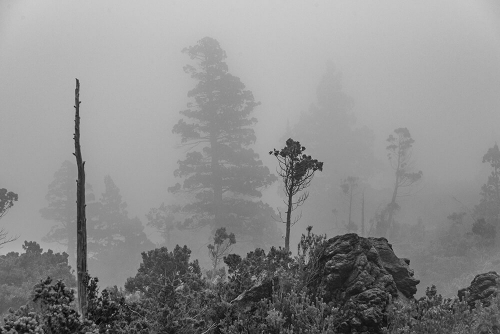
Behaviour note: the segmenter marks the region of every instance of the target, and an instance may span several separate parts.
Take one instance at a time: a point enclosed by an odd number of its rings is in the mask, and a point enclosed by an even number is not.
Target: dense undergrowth
[[[191,251],[186,247],[176,247],[172,252],[163,247],[142,254],[143,262],[135,277],[129,278],[124,289],[112,288],[99,291],[97,278],[88,278],[88,319],[81,319],[76,311],[75,292],[61,280],[55,281],[48,278],[36,284],[26,305],[8,312],[0,326],[0,334],[31,333],[193,333],[201,334],[266,333],[338,333],[343,331],[339,322],[342,315],[338,305],[323,302],[308,285],[315,273],[313,269],[317,255],[326,237],[308,233],[299,244],[297,256],[293,257],[282,249],[273,248],[267,253],[259,248],[243,257],[233,254],[224,258],[228,271],[216,280],[203,275],[197,261],[190,261]],[[442,297],[434,286],[427,289],[425,296],[417,300],[409,301],[395,300],[388,309],[386,327],[381,330],[385,333],[500,333],[500,297],[494,297],[488,308],[480,303],[471,308],[466,302]],[[238,296],[257,282],[263,281],[269,273],[276,273],[280,279],[273,284],[271,298],[244,304],[232,302]]]

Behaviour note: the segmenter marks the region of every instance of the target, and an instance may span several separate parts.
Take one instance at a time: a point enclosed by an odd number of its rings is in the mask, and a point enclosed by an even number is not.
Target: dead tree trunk
[[[80,106],[79,96],[80,84],[78,79],[76,79],[75,100],[75,132],[74,134],[75,150],[74,154],[76,158],[78,171],[77,190],[77,266],[78,300],[78,306],[80,313],[83,318],[86,318],[87,312],[87,293],[86,289],[87,285],[87,241],[85,203],[85,180],[84,163],[82,159],[80,144],[80,125],[79,104]]]

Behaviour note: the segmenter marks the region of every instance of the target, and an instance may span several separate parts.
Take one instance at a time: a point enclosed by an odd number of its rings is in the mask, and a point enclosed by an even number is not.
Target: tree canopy
[[[355,113],[355,101],[344,91],[342,73],[329,63],[327,69],[319,81],[316,91],[316,99],[307,110],[302,111],[296,124],[290,126],[282,138],[283,142],[290,137],[307,144],[308,153],[314,156],[321,156],[326,167],[318,177],[321,181],[311,184],[313,198],[308,206],[303,209],[304,217],[310,217],[314,216],[317,221],[333,221],[331,206],[342,201],[339,190],[341,180],[349,176],[358,176],[361,183],[376,173],[380,164],[375,158],[373,146],[374,140],[374,132],[367,127],[358,124]]]
[[[76,208],[77,188],[76,180],[77,178],[77,168],[75,164],[67,160],[62,163],[60,168],[55,172],[53,181],[49,184],[47,194],[45,198],[48,203],[47,207],[40,209],[41,218],[55,222],[48,233],[42,240],[46,242],[56,242],[67,246],[70,264],[73,264],[76,258],[76,230],[77,232],[76,220],[77,206]],[[91,185],[87,184],[86,189],[87,203],[92,202],[94,198]]]
[[[105,285],[123,284],[126,277],[132,274],[140,261],[140,252],[154,248],[154,244],[148,239],[144,232],[144,227],[138,217],[130,218],[127,209],[127,203],[123,201],[119,189],[108,174],[104,179],[105,189],[98,201],[96,201],[90,184],[86,185],[87,199],[87,238],[89,258],[89,271],[94,275],[99,276],[101,284]],[[67,246],[70,264],[74,264],[75,259],[76,239],[76,181],[77,175],[76,164],[66,160],[55,174],[46,197],[48,206],[40,210],[42,217],[56,223],[43,239],[47,242],[56,242]]]
[[[18,194],[15,193],[4,188],[0,188],[0,218],[2,218],[14,204],[14,202],[18,200]]]
[[[191,228],[208,226],[213,230],[224,227],[241,237],[241,241],[248,241],[254,244],[269,244],[275,242],[279,236],[275,223],[272,219],[273,210],[260,200],[262,190],[277,180],[265,166],[251,147],[256,141],[255,133],[252,127],[258,120],[250,115],[258,105],[251,91],[247,90],[239,78],[229,73],[225,60],[226,53],[215,39],[206,36],[195,45],[186,48],[182,51],[194,61],[194,65],[186,65],[183,70],[197,82],[195,87],[188,92],[189,102],[186,109],[179,113],[183,116],[173,128],[173,133],[180,136],[182,146],[189,148],[184,160],[179,160],[174,175],[184,181],[168,189],[174,194],[187,193],[190,198],[189,204],[183,203],[181,212],[185,215],[178,225],[183,228]]]
[[[380,214],[377,224],[377,234],[385,237],[393,222],[394,213],[400,208],[397,199],[401,194],[401,190],[405,191],[404,195],[409,195],[411,192],[411,187],[421,180],[423,175],[422,171],[415,171],[415,161],[412,156],[414,140],[407,128],[398,128],[394,130],[394,134],[390,134],[387,140],[388,146],[386,147],[388,154],[388,158],[395,174],[395,181],[391,200]]]
[[[15,193],[4,188],[0,188],[0,220],[14,204],[14,202],[18,200],[18,194]],[[17,237],[9,237],[7,232],[4,228],[0,228],[0,247],[5,244],[13,241],[17,239]]]
[[[498,145],[495,143],[493,147],[489,148],[487,152],[483,157],[483,163],[489,164],[491,168],[491,172],[485,184],[481,188],[479,204],[474,208],[474,214],[479,218],[484,218],[486,222],[496,226],[499,224],[500,206],[500,151]]]
[[[105,189],[98,201],[89,207],[89,212],[92,219],[87,222],[88,230],[89,272],[93,275],[99,277],[99,281],[105,286],[123,284],[126,278],[134,273],[141,259],[140,253],[154,248],[154,244],[149,240],[144,232],[144,227],[138,217],[130,218],[127,209],[127,203],[123,201],[119,189],[108,174],[104,179]]]
[[[16,308],[27,303],[30,299],[30,292],[33,286],[41,280],[45,279],[49,276],[55,279],[60,279],[65,281],[68,286],[72,287],[76,287],[76,281],[68,261],[68,255],[65,253],[55,253],[49,249],[45,253],[38,243],[33,241],[25,241],[22,247],[25,253],[11,252],[0,257],[0,315],[11,307]]]
[[[291,212],[304,203],[308,196],[308,192],[302,192],[309,186],[313,178],[315,171],[323,171],[323,163],[313,158],[309,155],[304,154],[305,148],[299,142],[289,138],[286,142],[286,146],[280,150],[274,149],[268,153],[277,157],[279,165],[277,172],[282,179],[284,186],[283,188],[286,196],[285,206],[287,204],[287,215],[285,223],[286,225],[285,248],[288,252],[290,243],[290,228],[297,220],[292,225],[291,218]],[[294,200],[294,196],[301,192],[304,193]]]

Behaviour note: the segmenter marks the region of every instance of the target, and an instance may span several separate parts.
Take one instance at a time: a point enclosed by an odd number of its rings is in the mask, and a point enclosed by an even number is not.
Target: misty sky
[[[255,148],[266,165],[273,171],[277,162],[266,154],[271,148],[284,146],[280,141],[288,119],[294,125],[299,114],[315,101],[316,88],[330,61],[343,73],[345,92],[353,98],[359,125],[366,125],[375,131],[376,156],[385,163],[385,139],[396,127],[408,127],[415,141],[414,154],[427,183],[477,182],[477,194],[486,169],[481,162],[482,156],[500,137],[500,7],[497,1],[463,0],[435,1],[234,1],[18,1],[0,0],[0,187],[19,193],[19,201],[0,222],[10,233],[22,235],[19,240],[1,250],[18,249],[24,240],[41,240],[52,224],[39,216],[39,209],[46,206],[45,195],[54,173],[65,159],[73,161],[74,101],[75,77],[81,81],[82,153],[86,164],[87,178],[98,197],[103,190],[104,175],[110,174],[122,193],[131,213],[142,219],[149,209],[169,200],[167,187],[175,184],[173,170],[185,151],[175,148],[180,139],[170,132],[188,101],[186,92],[196,84],[182,70],[190,59],[180,51],[206,36],[216,38],[226,52],[230,73],[238,77],[262,104],[255,110],[257,142]]]

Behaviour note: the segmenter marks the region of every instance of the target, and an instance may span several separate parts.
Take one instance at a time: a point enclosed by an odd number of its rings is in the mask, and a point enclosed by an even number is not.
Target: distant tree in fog
[[[220,227],[222,228],[217,229],[213,238],[213,243],[208,245],[209,255],[212,262],[212,270],[209,276],[213,279],[217,277],[217,268],[219,264],[226,255],[231,251],[232,247],[236,242],[236,239],[234,233],[227,233],[225,227]]]
[[[293,138],[307,144],[308,152],[314,156],[321,156],[327,167],[318,177],[322,180],[311,185],[314,189],[315,199],[304,210],[305,217],[314,217],[315,221],[327,221],[332,219],[331,207],[341,200],[338,196],[339,181],[350,175],[356,175],[363,181],[374,173],[378,162],[375,158],[373,148],[374,136],[373,131],[366,126],[362,127],[358,125],[354,112],[355,103],[351,97],[344,92],[341,73],[335,69],[333,65],[329,65],[317,86],[316,95],[316,102],[311,105],[308,110],[302,112],[298,121],[287,130],[282,139]]]
[[[157,208],[151,208],[146,217],[148,221],[147,225],[152,227],[156,229],[162,236],[168,247],[171,243],[172,233],[176,226],[176,215],[180,210],[180,206],[176,205],[167,205],[163,203]]]
[[[89,270],[92,275],[98,277],[101,284],[106,286],[116,284],[120,285],[125,283],[125,278],[133,274],[141,260],[141,252],[153,249],[155,245],[149,240],[144,232],[144,227],[138,217],[130,218],[127,209],[127,203],[123,201],[119,189],[109,175],[104,178],[105,190],[98,201],[89,206],[89,212],[92,218],[88,220],[88,238]]]
[[[15,193],[4,188],[0,188],[0,219],[5,215],[14,204],[14,202],[18,200],[18,194]],[[17,240],[17,237],[9,237],[7,232],[4,228],[0,228],[0,247],[5,244],[13,241]]]
[[[353,197],[355,190],[358,187],[359,177],[350,176],[342,180],[341,187],[343,195],[347,197],[349,205],[348,206],[348,221],[345,227],[346,227],[348,233],[354,232],[358,230],[358,226],[354,222],[352,219],[352,213]]]
[[[400,207],[397,201],[398,196],[403,195],[409,195],[411,187],[421,180],[423,174],[422,171],[414,172],[415,162],[412,156],[412,152],[414,140],[407,128],[398,128],[394,130],[394,135],[390,134],[387,140],[389,145],[386,148],[388,152],[388,158],[395,173],[395,179],[392,197],[390,202],[382,212],[377,223],[377,235],[386,236],[389,229],[393,223],[393,218],[395,213]],[[405,189],[404,193],[401,193],[402,189]]]
[[[91,274],[99,277],[101,284],[111,284],[117,280],[124,280],[127,276],[132,274],[140,260],[140,252],[154,248],[154,244],[148,239],[144,232],[144,228],[139,218],[130,218],[126,209],[128,205],[122,199],[119,188],[115,184],[109,175],[104,178],[105,190],[100,199],[96,201],[90,184],[86,185],[87,208],[86,212],[87,220],[87,246],[89,258],[88,263]],[[77,172],[76,165],[69,161],[64,161],[59,169],[54,175],[54,180],[50,183],[47,195],[48,206],[40,210],[42,217],[56,223],[42,240],[48,242],[55,242],[66,245],[70,264],[74,267],[75,263],[76,239],[76,184]]]
[[[56,223],[42,240],[46,242],[56,242],[67,246],[67,250],[70,264],[74,265],[76,257],[76,210],[77,172],[77,168],[75,164],[67,160],[62,163],[58,171],[54,175],[54,180],[49,184],[48,191],[46,198],[48,206],[40,210],[42,218],[53,221]],[[92,202],[94,198],[91,185],[87,183],[86,190],[87,203]],[[87,213],[87,220],[89,218]]]
[[[493,147],[489,148],[487,152],[483,157],[483,163],[488,163],[491,168],[491,172],[486,183],[481,188],[479,204],[474,208],[474,215],[479,218],[484,218],[486,222],[495,226],[498,226],[499,222],[500,206],[500,151],[498,146],[496,143]]]
[[[310,194],[305,190],[310,184],[316,171],[322,171],[323,167],[323,163],[303,153],[306,149],[299,142],[289,138],[286,142],[286,146],[280,150],[274,149],[268,153],[277,157],[279,165],[277,172],[282,179],[284,186],[284,192],[287,198],[284,202],[287,207],[285,224],[286,225],[285,248],[288,252],[290,244],[290,234],[291,226],[297,222],[297,218],[292,224],[291,217],[292,212],[304,203]],[[303,193],[296,198],[293,197],[299,193]]]
[[[462,212],[458,213],[456,212],[454,212],[446,217],[450,220],[455,224],[459,225],[463,225],[464,219],[466,215],[466,212]]]
[[[183,50],[196,64],[184,66],[184,71],[197,81],[196,86],[188,92],[189,102],[186,109],[179,113],[183,116],[173,128],[173,132],[181,137],[181,145],[189,150],[183,160],[179,160],[174,175],[184,181],[168,189],[173,194],[187,193],[191,195],[192,201],[181,208],[185,215],[179,225],[182,229],[209,226],[214,230],[220,227],[226,227],[229,231],[238,235],[244,241],[250,241],[256,246],[272,243],[279,239],[279,234],[275,223],[271,217],[274,212],[271,207],[258,199],[262,196],[261,190],[273,183],[276,179],[265,166],[250,146],[255,143],[256,138],[253,127],[258,120],[250,115],[258,104],[251,91],[247,90],[239,78],[229,73],[225,61],[226,53],[215,39],[206,36],[196,44]]]

